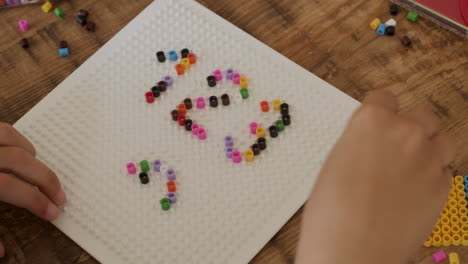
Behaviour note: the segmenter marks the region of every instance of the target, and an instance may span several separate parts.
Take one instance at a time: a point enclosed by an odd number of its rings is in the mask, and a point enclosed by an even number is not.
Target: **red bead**
[[[167,182],[168,193],[169,192],[176,192],[176,185],[174,181],[171,181]]]
[[[151,104],[152,103],[153,103],[155,99],[154,98],[153,92],[150,91],[145,94],[145,95],[147,103]]]
[[[178,118],[178,122],[180,126],[185,126],[185,123],[186,119],[185,115],[179,115]]]
[[[185,71],[185,67],[181,64],[177,64],[175,67],[176,71],[178,75],[183,75]]]
[[[187,57],[190,61],[191,64],[196,64],[197,60],[197,58],[196,54],[192,53],[189,53]]]
[[[262,112],[268,112],[269,110],[269,103],[266,101],[262,101],[260,104]]]

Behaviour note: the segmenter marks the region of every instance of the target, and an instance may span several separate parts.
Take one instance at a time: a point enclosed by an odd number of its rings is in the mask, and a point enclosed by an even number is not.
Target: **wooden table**
[[[458,137],[460,150],[453,166],[461,174],[468,174],[468,42],[453,34],[423,19],[414,24],[407,21],[404,12],[395,17],[398,23],[395,37],[378,37],[368,25],[374,17],[389,19],[387,1],[267,0],[199,0],[199,2],[300,65],[354,98],[361,100],[367,91],[382,87],[397,94],[404,111],[423,104],[429,105],[442,118],[445,129]],[[12,9],[0,11],[0,121],[14,123],[44,97],[148,5],[152,0],[70,0],[59,3],[68,17],[62,20],[41,11],[38,6]],[[68,263],[92,264],[97,262],[66,236],[50,224],[40,220],[24,210],[1,204],[0,209],[0,238],[7,246],[7,255],[0,263]],[[293,263],[298,236],[301,211],[299,211],[271,240],[251,263]],[[88,9],[94,22],[98,25],[96,33],[88,33],[73,20],[72,13],[81,8]],[[58,42],[65,38],[70,44],[71,56],[64,58],[58,58]],[[436,250],[421,248],[412,263],[432,263],[428,255]],[[22,18],[27,18],[32,26],[28,32],[22,33],[18,30],[17,21]],[[468,261],[468,247],[458,247],[452,250],[461,253],[461,261]],[[412,39],[413,45],[409,48],[402,46],[399,39],[404,34]],[[17,43],[25,36],[31,41],[31,47],[24,51]]]

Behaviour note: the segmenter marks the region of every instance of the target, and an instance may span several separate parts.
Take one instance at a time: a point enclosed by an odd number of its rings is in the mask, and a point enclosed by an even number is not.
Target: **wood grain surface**
[[[361,100],[368,90],[383,88],[397,94],[404,112],[424,104],[428,105],[443,119],[444,129],[457,137],[459,144],[459,152],[452,166],[461,174],[468,174],[468,42],[424,19],[412,24],[406,20],[404,12],[395,17],[398,23],[395,37],[378,37],[368,25],[373,18],[389,19],[388,4],[385,0],[372,1],[362,0],[349,1],[305,0],[198,0],[203,5],[352,97]],[[0,10],[0,122],[13,123],[27,112],[147,6],[152,0],[67,0],[58,4],[66,13],[65,19],[59,19],[52,14],[44,14],[38,6]],[[99,263],[52,225],[32,216],[29,212],[4,204],[0,204],[0,240],[6,245],[7,255],[0,263],[30,263],[37,264],[76,263],[91,264]],[[293,263],[299,231],[301,211],[298,211],[291,219],[271,240],[251,263]],[[74,21],[72,14],[80,8],[88,9],[91,14],[90,20],[97,23],[97,32],[91,33],[86,31]],[[422,247],[410,263],[432,263],[429,256],[436,249]],[[58,58],[58,44],[64,38],[70,45],[71,55],[66,58]],[[31,29],[25,33],[19,31],[17,21],[23,18],[29,19]],[[460,254],[462,262],[468,262],[468,248],[459,246],[450,249]],[[403,47],[398,38],[403,35],[409,36],[414,44],[409,48]],[[24,51],[18,44],[19,40],[25,37],[29,39],[31,47]],[[352,238],[343,238],[352,243]]]

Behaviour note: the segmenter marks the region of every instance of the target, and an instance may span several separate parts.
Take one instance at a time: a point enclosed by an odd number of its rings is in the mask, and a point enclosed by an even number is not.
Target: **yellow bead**
[[[272,102],[274,110],[279,111],[281,107],[281,102],[282,104],[281,100],[277,99],[274,99],[276,100],[272,100],[274,101]]]
[[[185,69],[189,69],[191,67],[190,60],[188,58],[184,58],[181,60],[181,64],[183,65]]]
[[[258,127],[256,130],[257,137],[262,138],[260,137],[265,137],[265,131],[263,127]]]
[[[53,5],[48,1],[47,2],[43,4],[41,8],[43,11],[43,12],[47,13],[49,12],[53,9]]]
[[[442,237],[442,245],[445,246],[450,246],[452,241],[451,237],[452,236],[448,234],[444,234]]]
[[[468,244],[468,234],[462,234],[462,239],[461,243],[462,245],[467,246]]]
[[[449,199],[455,199],[456,197],[456,192],[453,190],[452,189],[449,193]]]
[[[459,208],[459,213],[457,214],[461,217],[463,216],[467,216],[468,214],[468,209],[464,207],[463,208]]]
[[[446,208],[444,208],[441,213],[442,216],[447,216],[449,213],[448,209]]]
[[[462,224],[461,229],[462,234],[468,234],[468,224]]]
[[[449,253],[449,263],[452,264],[460,264],[459,255],[457,253],[453,252]]]
[[[455,188],[456,191],[463,191],[465,186],[464,185],[463,183],[456,183]]]
[[[432,237],[430,237],[424,242],[424,246],[426,247],[430,247],[432,244]]]
[[[435,234],[441,235],[440,234],[441,232],[441,228],[439,226],[435,226],[433,229],[432,233]]]
[[[460,223],[459,217],[457,216],[452,216],[451,215],[450,220],[451,225],[454,225],[455,223],[455,225]]]
[[[448,225],[442,225],[442,226],[441,230],[442,234],[450,234],[451,230],[450,226]]]
[[[457,175],[459,176],[454,177],[454,181],[455,183],[459,183],[464,184],[464,180],[463,176]]]
[[[460,226],[458,225],[453,225],[452,227],[451,225],[450,232],[453,236],[455,234],[459,234],[461,233]]]
[[[254,159],[254,154],[252,150],[247,150],[249,151],[245,151],[245,157],[247,162],[251,162],[254,161],[255,157]]]
[[[240,88],[248,88],[248,79],[245,77],[241,77],[240,80]]]
[[[466,216],[466,213],[465,215],[461,215],[460,218],[460,223],[461,225],[466,224],[468,224],[468,216]],[[465,208],[461,208],[466,210],[468,209]],[[468,212],[468,211],[466,212],[467,214]],[[461,214],[461,209],[460,212]]]
[[[461,243],[461,236],[458,234],[453,234],[451,238],[452,244],[453,245],[460,245]]]
[[[442,225],[446,225],[450,224],[450,221],[449,217],[445,216],[443,216],[442,218],[441,216],[440,222]]]
[[[437,247],[441,246],[442,244],[442,237],[439,235],[434,235],[432,238],[432,244]]]
[[[452,216],[457,216],[459,212],[459,210],[455,207],[450,207],[449,211],[449,215]]]
[[[467,201],[464,199],[457,201],[459,209],[460,208],[466,208],[467,206]]]
[[[370,27],[375,30],[377,29],[380,24],[382,24],[381,20],[377,18],[376,18],[370,23]]]
[[[458,191],[457,194],[457,199],[461,200],[464,199],[465,199],[466,195],[466,193],[462,190],[460,191]]]
[[[450,198],[448,202],[448,207],[456,207],[458,204],[457,200],[455,199]]]

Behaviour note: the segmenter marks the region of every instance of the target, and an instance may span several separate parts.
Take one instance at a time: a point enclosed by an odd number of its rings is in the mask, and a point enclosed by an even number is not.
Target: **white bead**
[[[386,26],[396,26],[397,23],[396,20],[395,20],[392,18],[387,21],[385,23]]]
[[[165,165],[161,165],[160,170],[160,171],[163,175],[167,175],[166,174],[169,169],[169,168],[168,166],[164,164]]]

